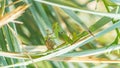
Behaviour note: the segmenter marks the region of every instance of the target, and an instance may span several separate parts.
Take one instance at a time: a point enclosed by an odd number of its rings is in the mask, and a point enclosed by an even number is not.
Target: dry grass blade
[[[0,56],[9,57],[10,58],[23,59],[29,59],[29,58],[22,56],[25,55],[23,51],[23,53],[11,52],[4,52],[0,51]],[[23,49],[24,49],[28,52],[32,53],[39,52],[45,52],[47,49],[45,45],[43,46],[32,46],[20,45],[24,47]],[[9,27],[9,26],[8,25],[8,27]]]
[[[30,6],[28,5],[22,5],[24,6],[20,6],[18,7],[14,10],[9,13],[8,13],[2,17],[0,19],[0,28],[5,25],[12,21],[13,21],[19,17],[20,17],[21,14],[25,12],[24,11]]]
[[[21,56],[24,54],[14,53],[4,52],[0,52],[0,56],[9,57],[10,58],[23,59],[29,59]]]
[[[58,57],[49,59],[49,60],[54,61],[59,61],[72,62],[81,62],[94,63],[120,63],[120,60],[110,60],[103,58],[97,58],[93,56],[89,56],[87,57],[68,57],[62,58]]]

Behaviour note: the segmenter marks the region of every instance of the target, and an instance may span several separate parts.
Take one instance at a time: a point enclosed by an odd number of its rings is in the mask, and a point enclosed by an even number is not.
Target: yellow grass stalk
[[[0,28],[5,25],[12,21],[13,21],[22,15],[24,12],[29,6],[30,5],[22,5],[24,6],[20,6],[18,7],[14,10],[6,14],[2,17],[0,19]]]
[[[92,63],[120,63],[120,60],[111,60],[104,58],[97,58],[93,56],[89,56],[87,57],[66,57],[62,58],[58,57],[49,59],[49,60],[54,61],[59,61],[72,62],[79,62]]]

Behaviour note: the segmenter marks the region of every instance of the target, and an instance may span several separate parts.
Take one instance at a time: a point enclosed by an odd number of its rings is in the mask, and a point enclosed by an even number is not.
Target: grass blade
[[[49,5],[56,6],[62,8],[71,10],[75,11],[79,11],[80,12],[92,14],[97,15],[104,16],[112,18],[116,18],[119,19],[120,18],[120,14],[108,13],[98,12],[86,10],[84,10],[76,8],[63,5],[62,5],[55,3],[44,0],[34,0],[37,1],[41,3],[44,3]]]

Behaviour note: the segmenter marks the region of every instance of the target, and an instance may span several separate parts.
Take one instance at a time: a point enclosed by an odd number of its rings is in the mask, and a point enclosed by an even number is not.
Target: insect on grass
[[[48,50],[50,50],[54,49],[55,42],[53,41],[53,37],[50,35],[53,33],[49,33],[49,31],[47,29],[48,34],[47,32],[47,37],[45,39],[45,43]]]

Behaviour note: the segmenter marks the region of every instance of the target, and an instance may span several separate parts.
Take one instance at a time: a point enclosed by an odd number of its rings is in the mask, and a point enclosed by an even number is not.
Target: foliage
[[[69,67],[78,68],[94,68],[98,67],[105,68],[120,66],[119,64],[111,65],[108,63],[120,63],[119,59],[119,48],[120,50],[119,41],[120,35],[119,31],[120,23],[119,18],[120,20],[120,13],[119,15],[120,10],[119,1],[117,0],[86,0],[86,2],[81,0],[0,0],[0,54],[0,68],[14,67],[15,68],[19,67],[20,68],[34,68],[32,67],[39,68],[71,68]],[[104,64],[95,65],[98,63],[106,63]],[[91,9],[90,5],[94,5]],[[105,7],[101,10],[100,7]],[[100,5],[103,4],[104,6]],[[116,58],[112,57],[115,56]],[[90,63],[85,63],[88,62]]]

